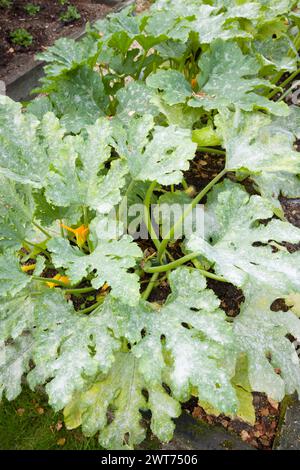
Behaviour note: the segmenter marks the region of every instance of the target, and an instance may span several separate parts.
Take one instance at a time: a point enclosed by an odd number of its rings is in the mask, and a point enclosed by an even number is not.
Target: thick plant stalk
[[[188,215],[192,212],[195,207],[213,187],[227,172],[228,170],[225,168],[196,196],[184,213],[172,227],[167,235],[161,243],[158,252],[158,259],[161,263],[161,261],[166,249],[169,242],[173,237],[177,228],[179,227]]]
[[[68,289],[64,290],[64,293],[67,294],[81,294],[88,293],[96,291],[96,289],[92,287],[87,287],[85,288],[80,288]]]
[[[75,313],[82,314],[87,314],[92,312],[99,306],[103,304],[103,298],[102,300],[85,309],[81,310],[79,310]]]
[[[217,149],[210,147],[201,147],[203,146],[199,147],[198,148],[197,150],[201,152],[206,153],[220,155],[226,155],[226,151],[223,150]]]
[[[46,237],[47,235],[47,239],[48,237],[49,239],[53,237],[45,230],[45,229],[35,222],[34,221],[32,222],[34,226],[40,230]]]
[[[170,271],[177,268],[182,265],[190,261],[194,261],[197,257],[201,255],[202,254],[198,252],[194,252],[194,253],[189,254],[173,262],[165,265],[150,267],[146,267],[145,266],[144,271],[148,273],[161,273]],[[197,269],[203,276],[222,282],[227,282],[226,278],[221,277],[209,272],[199,268],[191,268],[193,269]]]
[[[86,206],[83,207],[84,223],[85,227],[88,227],[89,225],[88,214],[88,210]],[[90,240],[89,239],[89,233],[87,237],[87,243],[90,254],[93,250],[93,247]]]
[[[160,273],[158,272],[157,272],[152,275],[152,276],[145,291],[143,292],[142,296],[141,296],[143,300],[147,300],[149,297],[153,289],[158,278]]]

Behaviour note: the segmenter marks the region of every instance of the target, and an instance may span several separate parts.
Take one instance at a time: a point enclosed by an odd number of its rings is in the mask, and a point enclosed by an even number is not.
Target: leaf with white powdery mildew
[[[159,310],[154,310],[152,304],[141,301],[134,309],[108,298],[102,308],[102,315],[110,317],[110,326],[116,337],[125,338],[131,345],[130,350],[116,355],[114,363],[108,374],[102,377],[82,393],[77,393],[64,410],[67,427],[72,429],[81,425],[85,434],[92,435],[99,431],[99,441],[102,446],[111,449],[131,449],[145,438],[146,430],[142,427],[140,410],[151,410],[151,430],[161,441],[167,441],[172,438],[174,427],[173,419],[181,413],[180,401],[186,401],[191,395],[196,393],[210,401],[224,411],[236,411],[236,396],[230,381],[235,369],[235,353],[232,341],[232,327],[226,320],[225,313],[218,309],[219,303],[213,292],[206,289],[206,281],[197,271],[193,272],[186,268],[180,268],[170,275],[171,286],[173,293]],[[111,408],[115,409],[112,421],[108,421],[107,412]],[[169,395],[163,387],[164,382],[170,389]],[[146,400],[142,390],[147,390],[149,400]]]
[[[48,158],[44,148],[40,143],[37,133],[39,122],[34,116],[27,113],[22,113],[22,109],[21,104],[16,103],[7,97],[0,95],[0,174],[19,182],[26,184],[30,184],[35,187],[42,187],[48,168]]]
[[[47,246],[52,254],[53,263],[57,267],[63,267],[67,269],[66,273],[74,285],[89,274],[96,270],[92,284],[97,290],[106,282],[112,287],[112,297],[121,299],[130,305],[134,305],[138,303],[139,299],[139,287],[138,276],[134,273],[129,273],[128,270],[134,267],[138,260],[142,257],[142,253],[138,245],[132,242],[132,238],[128,236],[124,236],[121,240],[102,240],[91,254],[86,255],[76,247],[72,247],[67,240],[60,238],[53,239],[49,241]]]
[[[17,249],[21,247],[24,242],[24,240],[30,238],[33,234],[33,227],[32,223],[35,206],[30,185],[23,185],[0,175],[0,249]]]
[[[115,138],[118,151],[120,155],[126,157],[130,173],[134,180],[147,181],[156,181],[164,185],[175,184],[179,184],[183,176],[183,172],[189,168],[189,161],[194,158],[197,145],[192,142],[191,130],[187,129],[183,129],[173,125],[167,127],[155,126],[153,117],[148,114],[141,118],[133,118],[128,126],[121,128],[116,121],[115,126]]]
[[[61,122],[68,132],[77,133],[83,128],[88,125],[94,124],[99,117],[104,116],[106,107],[109,103],[109,99],[105,94],[103,83],[99,74],[86,66],[83,66],[74,71],[69,72],[67,76],[55,83],[55,88],[50,94],[50,99],[55,108],[56,114],[61,118]]]
[[[174,426],[171,419],[177,417],[181,412],[179,404],[166,393],[162,386],[154,385],[149,387],[146,383],[138,369],[138,360],[130,353],[119,353],[108,375],[101,381],[97,382],[88,390],[81,394],[77,394],[68,406],[64,409],[64,414],[67,428],[72,429],[82,424],[83,432],[89,436],[100,430],[99,442],[103,447],[115,450],[132,449],[146,438],[146,429],[141,423],[140,409],[151,409],[153,427],[162,440],[167,441],[172,437]],[[107,412],[111,406],[114,410],[114,418],[111,423],[107,423]],[[149,395],[148,402],[143,393],[146,388]]]
[[[111,129],[110,122],[106,119],[100,119],[92,126],[88,126],[79,136],[64,136],[65,130],[61,128],[58,120],[52,115],[47,114],[42,123],[42,131],[48,145],[52,161],[51,169],[47,176],[46,197],[53,205],[66,207],[72,205],[88,206],[96,210],[100,213],[108,213],[121,199],[120,191],[125,183],[124,175],[128,172],[125,161],[120,159],[112,161],[109,169],[104,168],[111,155]]]
[[[162,95],[167,104],[173,105],[185,102],[186,98],[190,97],[192,93],[192,89],[189,83],[185,80],[184,75],[179,72],[175,70],[160,70],[155,73],[149,76],[146,81],[147,85],[151,88],[162,91]]]
[[[208,402],[223,412],[235,412],[237,404],[234,390],[230,381],[234,374],[235,364],[235,356],[231,325],[226,322],[226,314],[218,308],[220,303],[214,293],[206,288],[206,280],[198,271],[191,271],[187,268],[180,268],[170,274],[169,278],[172,292],[164,306],[157,313],[150,316],[145,328],[146,334],[142,341],[133,349],[133,353],[140,359],[140,368],[149,384],[165,382],[170,388],[173,396],[178,400],[183,402],[188,400],[192,394],[196,394],[200,399]]]
[[[52,337],[49,331],[58,325],[64,323],[72,310],[65,300],[62,293],[57,291],[46,288],[35,282],[33,286],[27,287],[21,292],[14,296],[2,298],[0,304],[0,399],[2,394],[6,395],[7,399],[11,400],[17,397],[21,391],[21,380],[23,375],[30,370],[30,362],[33,358],[34,350],[37,344],[37,338],[44,334],[46,338],[49,332],[49,339],[48,348],[53,347]]]
[[[275,295],[285,294],[300,289],[300,252],[290,254],[283,248],[274,252],[273,242],[281,243],[285,241],[298,244],[300,240],[300,230],[287,222],[272,220],[265,225],[258,222],[262,220],[268,220],[274,215],[267,201],[258,196],[249,196],[242,186],[226,181],[213,188],[207,207],[208,214],[215,222],[211,227],[207,226],[205,240],[196,234],[192,235],[187,243],[188,249],[194,252],[199,252],[207,259],[214,264],[214,269],[218,275],[221,275],[234,284],[239,287],[245,288],[249,282],[260,282],[260,286],[266,286],[273,289]]]
[[[260,112],[252,113],[232,113],[227,110],[219,114],[215,119],[217,130],[223,141],[223,145],[226,150],[226,165],[229,170],[244,170],[254,173],[252,177],[263,195],[275,201],[281,193],[290,197],[300,197],[300,183],[297,176],[300,172],[300,154],[294,149],[294,142],[300,135],[300,111],[298,107],[292,106],[288,117],[271,117]]]
[[[249,379],[251,386],[254,391],[265,393],[276,401],[281,401],[285,395],[290,395],[296,391],[300,394],[300,363],[295,347],[287,336],[290,335],[297,340],[300,341],[300,320],[291,311],[285,312],[274,312],[270,308],[276,297],[273,289],[261,288],[261,284],[253,284],[247,287],[246,300],[241,309],[240,315],[234,320],[234,333],[236,337],[236,344],[241,352],[246,353],[248,358]]]
[[[211,46],[211,50],[203,54],[199,62],[200,74],[198,80],[199,87],[201,92],[193,97],[189,102],[189,106],[199,107],[203,107],[207,110],[211,110],[216,109],[221,110],[228,107],[234,107],[248,111],[259,108],[280,116],[288,114],[288,107],[284,102],[276,103],[255,92],[259,88],[271,88],[272,86],[270,82],[259,77],[260,64],[255,57],[243,55],[242,51],[236,43],[217,40]]]

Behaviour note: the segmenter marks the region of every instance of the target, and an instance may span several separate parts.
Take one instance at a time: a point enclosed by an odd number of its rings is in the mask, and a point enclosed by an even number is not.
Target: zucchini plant
[[[147,419],[152,432],[163,442],[173,439],[174,419],[181,414],[181,405],[195,395],[204,408],[252,423],[255,418],[251,392],[262,392],[279,402],[285,395],[300,391],[300,364],[294,341],[300,338],[299,303],[300,277],[300,230],[287,221],[278,197],[300,197],[300,156],[294,144],[300,137],[300,112],[298,106],[288,106],[281,97],[299,72],[299,4],[292,0],[248,0],[242,1],[158,0],[143,15],[134,15],[132,6],[89,27],[85,38],[78,42],[62,38],[38,57],[47,63],[40,89],[44,93],[25,107],[0,95],[0,395],[12,400],[20,394],[24,375],[31,389],[43,383],[54,410],[63,410],[67,428],[81,427],[86,436],[99,432],[99,444],[106,449],[132,449],[145,439]],[[225,162],[222,170],[198,193],[189,185],[185,174],[196,155],[206,152]],[[242,290],[244,298],[238,316],[227,317],[216,294],[206,286],[208,277],[219,283],[230,283]],[[176,219],[170,217],[168,231],[151,215],[152,204],[178,204],[182,210]],[[200,205],[205,204],[203,230],[178,230]],[[146,228],[148,243],[127,230],[128,223]],[[155,301],[154,289],[167,282],[169,292],[164,301]],[[124,206],[142,204],[141,216],[134,220]],[[272,304],[277,299],[286,299],[286,311],[273,312]]]

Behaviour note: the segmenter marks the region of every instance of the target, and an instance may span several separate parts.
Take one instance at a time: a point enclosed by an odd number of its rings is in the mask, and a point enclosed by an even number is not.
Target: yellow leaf
[[[32,271],[35,269],[36,265],[37,264],[33,264],[29,265],[25,265],[21,267],[21,269],[23,272],[27,272]]]

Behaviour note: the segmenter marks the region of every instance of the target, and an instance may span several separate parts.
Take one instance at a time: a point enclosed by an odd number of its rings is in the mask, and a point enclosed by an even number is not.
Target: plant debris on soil
[[[35,0],[29,2],[33,4],[40,6],[40,11],[33,15],[29,15],[23,7],[29,3],[28,0],[15,0],[10,8],[0,8],[0,79],[8,83],[15,79],[28,64],[34,65],[34,55],[53,43],[60,37],[75,35],[84,29],[87,22],[91,22],[110,12],[112,7],[99,3],[92,3],[92,0],[71,0],[67,5],[61,5],[58,0]],[[18,28],[26,29],[33,38],[32,44],[27,47],[20,46],[13,44],[10,38],[10,34]],[[76,7],[81,16],[79,19],[66,23],[60,19],[60,15],[67,10],[68,4]]]
[[[248,443],[258,449],[266,450],[272,448],[273,442],[275,438],[280,415],[280,408],[279,404],[269,399],[263,394],[257,393],[253,393],[253,402],[256,413],[256,422],[254,426],[249,425],[246,423],[237,419],[233,420],[223,415],[217,416],[208,415],[200,406],[197,406],[193,409],[192,414],[194,418],[203,420],[210,425],[221,425],[228,430],[238,434],[243,441]]]

